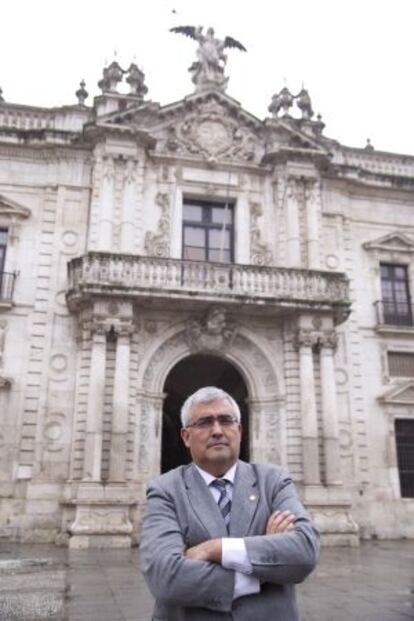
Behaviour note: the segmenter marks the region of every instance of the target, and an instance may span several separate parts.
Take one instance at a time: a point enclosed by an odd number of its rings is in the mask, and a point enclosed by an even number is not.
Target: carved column
[[[337,408],[336,386],[334,370],[334,353],[337,343],[336,332],[332,331],[321,336],[319,340],[320,346],[320,361],[322,401],[323,435],[325,462],[325,480],[328,485],[341,483],[340,474],[339,435],[338,427]]]
[[[110,251],[112,246],[113,217],[114,215],[114,162],[111,157],[105,156],[103,163],[103,176],[99,204],[99,218],[98,241],[98,249],[102,251]]]
[[[286,212],[287,228],[287,251],[288,265],[291,267],[300,267],[301,262],[300,251],[300,239],[299,216],[298,193],[297,183],[294,179],[290,179],[288,182],[286,193],[287,192],[286,200],[287,204]]]
[[[315,485],[320,484],[317,418],[315,392],[314,371],[312,347],[314,342],[312,334],[306,330],[300,330],[298,334],[299,359],[300,369],[301,410],[302,430],[303,459],[304,479],[304,484]]]
[[[125,475],[127,444],[129,404],[129,396],[130,352],[130,344],[132,329],[132,324],[123,325],[117,329],[117,335],[113,401],[113,414],[110,455],[109,478],[110,482],[125,482]]]
[[[134,218],[137,199],[136,194],[136,183],[137,179],[136,170],[137,161],[131,159],[127,161],[124,179],[120,229],[120,251],[123,253],[132,253],[135,248],[135,234]]]
[[[313,179],[306,182],[305,190],[306,212],[307,244],[308,267],[311,269],[315,269],[319,268],[319,221],[320,199],[320,185],[318,179]]]
[[[103,326],[94,324],[93,329],[91,351],[89,388],[87,406],[86,435],[85,439],[84,460],[83,481],[101,482],[102,441],[103,435],[103,419],[104,397],[106,354],[106,333]]]

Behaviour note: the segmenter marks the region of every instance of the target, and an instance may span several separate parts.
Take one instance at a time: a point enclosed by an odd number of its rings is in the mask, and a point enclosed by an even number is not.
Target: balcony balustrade
[[[380,300],[373,303],[376,310],[377,322],[379,326],[390,326],[413,327],[414,323],[413,319],[414,315],[414,306],[406,302],[400,302],[393,300]]]
[[[267,304],[275,306],[320,305],[335,306],[347,315],[350,306],[348,286],[348,281],[344,274],[338,273],[295,269],[234,264],[211,263],[164,258],[91,252],[86,255],[72,260],[68,266],[69,291],[67,296],[69,305],[73,307],[76,303],[86,296],[100,294],[133,297],[169,298],[228,302],[237,301],[253,304]]]

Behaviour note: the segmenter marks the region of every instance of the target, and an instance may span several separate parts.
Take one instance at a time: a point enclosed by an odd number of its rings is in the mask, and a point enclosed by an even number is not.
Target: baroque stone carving
[[[317,344],[318,340],[318,333],[313,330],[307,329],[301,329],[297,332],[295,345],[298,350],[302,347],[308,347],[312,348]]]
[[[220,159],[237,159],[245,161],[251,161],[255,159],[258,146],[255,137],[251,130],[241,124],[239,120],[230,117],[227,109],[216,101],[207,99],[194,105],[190,112],[183,121],[174,126],[170,126],[167,130],[167,135],[159,149],[186,154],[200,156],[210,162],[214,162]]]
[[[158,193],[155,199],[155,203],[161,208],[161,214],[158,225],[158,229],[155,233],[150,231],[146,232],[145,243],[146,255],[158,257],[168,257],[170,253],[170,199],[168,193]]]
[[[336,333],[335,330],[330,330],[332,331],[325,332],[320,335],[318,339],[319,345],[324,348],[336,350],[338,343],[338,338]]]
[[[268,265],[272,263],[272,255],[266,244],[261,237],[261,232],[258,223],[259,218],[264,214],[261,205],[256,202],[250,202],[250,235],[251,257],[251,261],[253,265]]]
[[[227,321],[225,310],[219,307],[210,308],[203,319],[191,321],[186,330],[186,340],[189,348],[192,352],[207,351],[222,351],[231,345],[235,332],[235,326]]]

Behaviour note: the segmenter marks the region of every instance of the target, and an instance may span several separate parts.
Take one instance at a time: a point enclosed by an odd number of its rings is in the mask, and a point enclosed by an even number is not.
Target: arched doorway
[[[190,457],[180,438],[180,410],[185,399],[196,390],[204,386],[216,386],[231,394],[238,404],[241,411],[243,430],[241,450],[241,459],[248,460],[249,434],[249,418],[247,404],[248,392],[244,381],[238,370],[229,362],[217,356],[204,354],[195,354],[187,357],[175,365],[166,378],[164,389],[166,396],[163,406],[163,418],[161,448],[161,472],[165,472],[179,465],[189,463]]]

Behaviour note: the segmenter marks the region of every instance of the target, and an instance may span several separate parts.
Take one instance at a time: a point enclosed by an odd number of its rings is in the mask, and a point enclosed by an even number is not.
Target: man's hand
[[[266,535],[275,534],[279,534],[288,532],[294,528],[294,523],[295,517],[289,510],[281,512],[277,511],[270,516],[266,526]]]
[[[221,564],[222,558],[222,544],[221,539],[211,539],[213,540],[208,540],[200,544],[187,549],[185,553],[185,557],[189,559],[207,561],[216,563]]]

